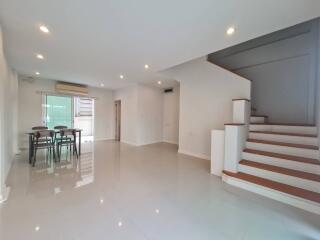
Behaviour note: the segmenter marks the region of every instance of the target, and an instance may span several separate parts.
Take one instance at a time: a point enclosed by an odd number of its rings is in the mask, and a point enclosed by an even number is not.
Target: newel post
[[[243,124],[235,124],[231,123],[233,124],[226,124],[225,127],[225,147],[224,158],[225,156],[224,163],[224,170],[235,173],[239,172],[238,171],[238,164],[242,157],[242,152],[245,146],[247,135],[248,130],[247,129],[247,125]]]
[[[225,151],[224,170],[236,173],[238,172],[238,164],[242,157],[242,152],[245,147],[246,141],[248,137],[249,128],[251,111],[251,103],[249,99],[233,99],[233,123],[229,124],[225,124]]]
[[[251,110],[251,104],[250,100],[246,99],[233,99],[233,123],[245,124],[249,124],[250,120]]]

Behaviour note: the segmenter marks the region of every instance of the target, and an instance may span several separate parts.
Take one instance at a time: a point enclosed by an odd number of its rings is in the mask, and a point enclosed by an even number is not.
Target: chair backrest
[[[55,134],[56,133],[52,130],[42,130],[40,131],[36,131],[35,134],[35,138],[37,139],[46,137],[50,137],[53,138]]]
[[[59,130],[62,129],[67,129],[68,127],[67,126],[59,125],[60,126],[56,126],[53,128]]]
[[[45,130],[49,128],[45,126],[36,126],[31,128],[33,129],[31,130]]]
[[[66,136],[72,136],[76,137],[76,130],[74,129],[61,129],[60,134],[61,137]]]

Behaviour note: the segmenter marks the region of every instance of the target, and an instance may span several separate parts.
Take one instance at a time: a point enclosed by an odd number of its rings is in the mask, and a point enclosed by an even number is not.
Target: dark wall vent
[[[168,89],[164,89],[164,93],[169,93],[173,92],[173,88],[166,88]]]

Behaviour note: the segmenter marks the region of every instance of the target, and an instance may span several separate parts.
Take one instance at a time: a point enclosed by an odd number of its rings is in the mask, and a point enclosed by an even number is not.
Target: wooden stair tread
[[[283,174],[286,175],[300,178],[313,181],[320,182],[320,175],[306,172],[290,169],[276,166],[262,163],[246,160],[241,160],[240,163],[242,165],[248,166],[265,170]]]
[[[282,146],[289,147],[300,148],[314,150],[319,150],[319,147],[317,146],[301,144],[288,143],[282,142],[269,141],[265,140],[253,139],[248,139],[247,142],[256,143],[266,144]]]
[[[250,131],[250,133],[254,133],[269,134],[278,135],[291,136],[306,137],[312,137],[316,138],[317,136],[318,135],[311,134],[307,134],[291,133],[280,132],[266,131]]]
[[[318,165],[320,165],[320,161],[316,159],[310,158],[301,157],[297,156],[290,155],[277,153],[258,150],[256,150],[247,148],[243,150],[245,151],[244,152],[270,157],[279,158],[285,160],[289,160],[304,163]]]
[[[272,125],[287,126],[294,126],[309,127],[315,127],[315,125],[313,124],[299,124],[283,123],[250,123],[250,125]]]
[[[249,174],[243,173],[242,172],[236,173],[229,172],[224,170],[223,173],[231,177],[237,178],[242,180],[256,184],[265,187],[278,191],[291,195],[304,199],[305,199],[318,203],[320,203],[320,193],[318,193],[292,186],[278,182],[259,177],[254,176]]]

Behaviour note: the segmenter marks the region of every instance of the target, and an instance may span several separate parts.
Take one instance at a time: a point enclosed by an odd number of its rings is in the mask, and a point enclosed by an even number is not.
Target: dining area
[[[41,151],[46,155],[46,161],[55,163],[61,161],[63,155],[69,155],[73,157],[79,158],[81,154],[81,136],[82,130],[78,128],[68,128],[68,126],[58,125],[51,128],[44,126],[33,126],[26,134],[28,137],[29,147],[28,151],[29,164],[33,167],[35,167],[37,161],[37,157]]]

